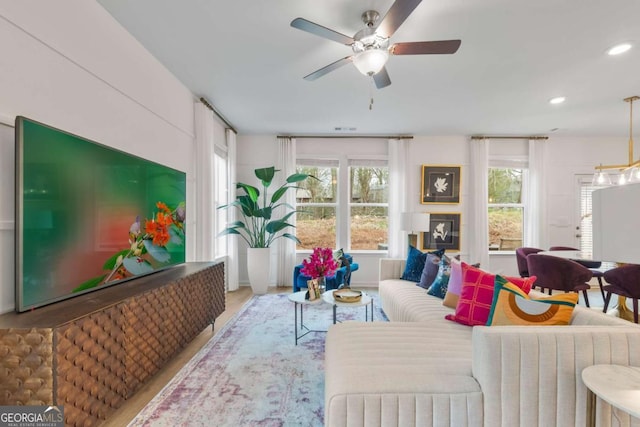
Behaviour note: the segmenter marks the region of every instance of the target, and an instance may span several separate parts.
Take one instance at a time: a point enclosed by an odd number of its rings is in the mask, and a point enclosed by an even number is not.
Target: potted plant
[[[248,243],[247,264],[250,283],[255,294],[265,294],[268,287],[270,266],[269,247],[276,240],[280,238],[287,238],[299,243],[301,243],[295,235],[286,230],[294,226],[288,222],[289,218],[297,212],[294,207],[280,200],[290,190],[300,188],[295,184],[311,177],[307,174],[296,173],[287,177],[285,183],[278,188],[269,196],[268,190],[278,170],[273,167],[254,169],[255,175],[261,183],[261,190],[255,186],[240,182],[236,183],[236,189],[242,190],[233,203],[219,207],[219,209],[234,207],[239,211],[241,218],[231,223],[220,233],[218,237],[231,234],[240,236]],[[273,217],[279,207],[283,213],[278,219]]]

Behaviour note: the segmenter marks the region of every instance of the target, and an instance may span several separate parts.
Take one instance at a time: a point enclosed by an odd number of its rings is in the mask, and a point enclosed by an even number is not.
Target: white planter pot
[[[254,294],[266,294],[269,286],[270,272],[270,248],[247,248],[247,263],[248,275],[251,287]]]

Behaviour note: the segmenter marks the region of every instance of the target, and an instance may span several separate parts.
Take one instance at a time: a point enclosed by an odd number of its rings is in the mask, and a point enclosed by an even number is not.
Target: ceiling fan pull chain
[[[371,84],[369,86],[369,91],[370,99],[369,110],[372,110],[373,105],[374,101],[373,94],[373,88],[374,82],[373,77],[372,75],[370,80]]]

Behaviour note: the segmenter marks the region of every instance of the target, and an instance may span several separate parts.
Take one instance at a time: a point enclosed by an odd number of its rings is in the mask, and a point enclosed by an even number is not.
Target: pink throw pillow
[[[493,297],[495,275],[473,267],[463,262],[462,263],[462,272],[463,282],[459,300],[456,309],[455,314],[446,315],[445,318],[462,324],[471,326],[480,325],[486,325],[490,313]],[[510,277],[507,279],[528,294],[537,277],[533,276],[528,278],[518,278]]]

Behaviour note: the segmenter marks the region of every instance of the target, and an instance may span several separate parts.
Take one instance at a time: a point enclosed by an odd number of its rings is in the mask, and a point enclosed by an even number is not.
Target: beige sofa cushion
[[[360,425],[424,425],[482,425],[482,395],[479,385],[472,376],[471,328],[467,327],[455,331],[423,323],[347,322],[330,327],[326,341],[325,424],[333,426]],[[441,319],[453,326],[457,324]]]

